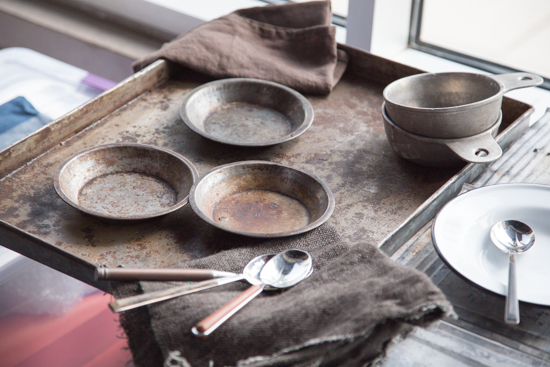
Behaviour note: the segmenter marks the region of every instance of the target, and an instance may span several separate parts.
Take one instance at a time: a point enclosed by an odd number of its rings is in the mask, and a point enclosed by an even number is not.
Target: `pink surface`
[[[132,367],[128,362],[132,358],[122,331],[119,326],[118,315],[112,313],[108,307],[112,296],[97,293],[86,297],[76,306],[72,310],[61,316],[43,315],[10,315],[0,319],[0,366],[5,367],[61,367],[65,366],[72,367]]]
[[[88,73],[85,78],[84,78],[80,81],[85,84],[89,85],[103,91],[107,90],[111,88],[117,84],[117,83],[107,79],[98,76],[94,74]]]

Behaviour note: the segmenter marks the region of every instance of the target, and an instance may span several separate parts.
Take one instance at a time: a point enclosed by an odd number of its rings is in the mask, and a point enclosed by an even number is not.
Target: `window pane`
[[[507,66],[511,68],[534,72],[546,77],[550,76],[550,1],[544,0],[424,0],[423,4],[420,34],[420,41],[437,46]]]
[[[334,15],[335,15],[346,18],[348,14],[348,10],[349,0],[331,0],[332,11]],[[314,1],[312,0],[292,0],[290,1],[297,2]]]

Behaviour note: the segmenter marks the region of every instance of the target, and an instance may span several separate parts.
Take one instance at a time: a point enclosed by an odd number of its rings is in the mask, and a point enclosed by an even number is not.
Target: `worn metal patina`
[[[88,214],[108,219],[129,220],[147,219],[160,216],[174,211],[187,204],[189,192],[198,174],[194,166],[184,157],[172,151],[142,144],[109,144],[83,150],[71,157],[59,166],[54,175],[54,187],[63,200],[77,209]]]
[[[214,226],[241,235],[266,238],[273,237],[286,237],[311,230],[319,226],[329,219],[335,207],[334,197],[329,187],[318,178],[306,172],[272,162],[258,161],[245,161],[232,163],[218,167],[204,175],[192,188],[189,199],[193,210],[204,220]]]

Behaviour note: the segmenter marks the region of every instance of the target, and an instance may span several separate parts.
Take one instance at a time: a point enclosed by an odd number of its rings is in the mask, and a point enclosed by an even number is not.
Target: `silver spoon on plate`
[[[535,244],[535,236],[533,230],[526,224],[522,222],[514,220],[506,220],[495,224],[491,229],[490,236],[492,241],[500,250],[509,254],[509,268],[508,291],[506,299],[505,316],[505,322],[509,324],[517,324],[520,322],[519,309],[519,303],[517,293],[516,266],[516,254],[520,254],[529,250]]]

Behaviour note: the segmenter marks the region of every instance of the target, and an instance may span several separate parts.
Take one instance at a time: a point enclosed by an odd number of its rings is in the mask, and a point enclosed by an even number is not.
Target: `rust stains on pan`
[[[145,219],[160,216],[179,209],[188,202],[188,193],[198,174],[192,163],[184,157],[172,151],[148,145],[138,144],[108,144],[84,150],[69,158],[59,166],[54,175],[54,185],[57,192],[65,202],[79,210],[92,215],[109,219],[130,220]]]
[[[284,237],[306,232],[317,227],[326,221],[332,214],[335,204],[334,196],[326,184],[318,178],[308,173],[280,164],[262,161],[247,161],[227,164],[216,168],[203,175],[191,188],[189,200],[192,208],[202,219],[214,226],[233,233],[254,237]]]
[[[277,233],[298,230],[306,226],[310,223],[310,217],[307,208],[299,201],[287,195],[272,191],[255,189],[239,192],[231,195],[221,200],[215,207],[213,214],[213,220],[222,226],[228,228],[232,228],[240,231],[266,233]]]
[[[94,178],[86,183],[79,191],[79,205],[92,211],[108,213],[114,215],[127,217],[136,213],[147,214],[154,214],[159,211],[171,208],[177,203],[177,195],[174,189],[166,182],[158,177],[139,172],[118,172],[104,174]]]

